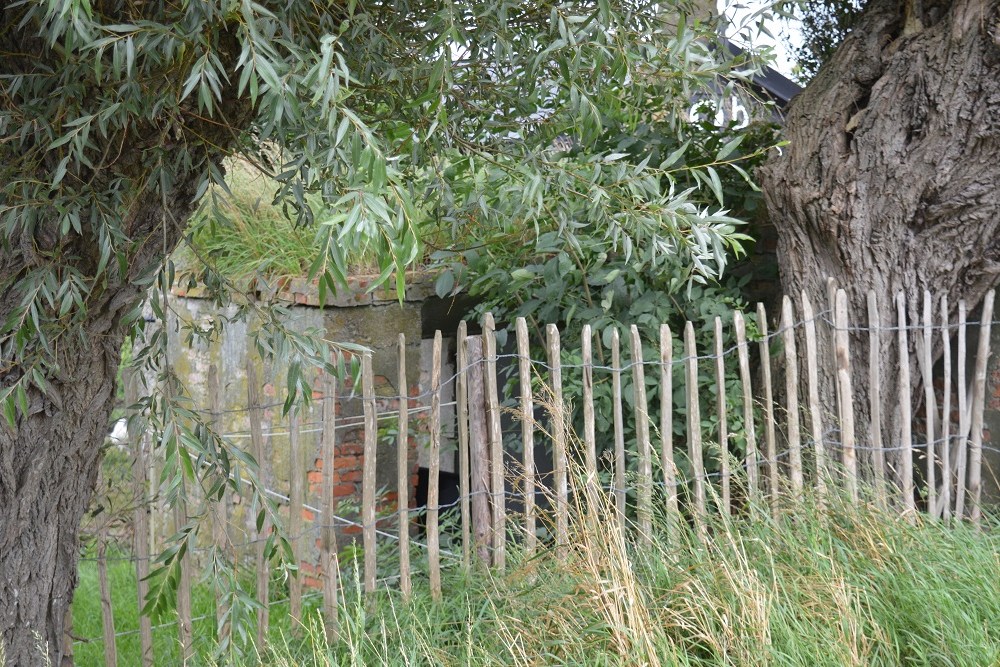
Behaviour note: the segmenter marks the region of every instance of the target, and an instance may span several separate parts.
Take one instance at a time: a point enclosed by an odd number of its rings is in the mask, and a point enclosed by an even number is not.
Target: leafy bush
[[[578,103],[574,87],[558,77],[539,84],[551,87],[551,109],[532,134],[511,142],[509,158],[486,162],[455,158],[444,166],[451,188],[435,187],[430,204],[454,228],[452,245],[431,255],[441,272],[436,288],[442,297],[464,290],[479,299],[478,314],[491,311],[509,337],[516,317],[525,317],[533,334],[532,358],[544,358],[545,324],[560,325],[564,365],[580,365],[581,327],[589,323],[597,339],[595,361],[609,366],[611,333],[616,328],[622,336],[623,360],[628,360],[628,327],[639,327],[645,360],[659,360],[659,324],[669,324],[675,336],[674,359],[683,357],[680,339],[685,321],[694,321],[700,355],[714,349],[714,317],[723,317],[726,349],[734,345],[732,311],[744,309],[742,290],[748,277],[732,278],[725,271],[753,240],[742,230],[757,211],[761,195],[748,175],[778,141],[770,118],[758,118],[741,127],[735,121],[719,127],[701,116],[748,89],[710,47],[704,26],[683,28],[631,76],[602,78],[585,108]],[[595,384],[598,432],[610,433],[612,420],[610,380]],[[630,374],[624,374],[626,441],[634,448],[634,409]],[[575,410],[574,422],[581,431],[580,379],[568,376],[564,387]],[[727,394],[738,405],[736,364],[727,362]],[[648,405],[658,405],[658,374],[646,372]],[[700,383],[706,394],[716,392],[713,372],[703,367]],[[731,451],[742,448],[741,425],[737,417],[732,425]],[[675,410],[684,413],[682,378],[676,372]],[[649,410],[652,431],[658,425],[658,411]],[[682,420],[675,420],[677,435],[684,435]],[[458,202],[477,202],[474,212]],[[699,61],[711,64],[703,70],[691,65]],[[610,445],[609,439],[598,444],[599,451]],[[706,428],[714,429],[713,417],[707,419]],[[455,209],[466,212],[459,221]]]

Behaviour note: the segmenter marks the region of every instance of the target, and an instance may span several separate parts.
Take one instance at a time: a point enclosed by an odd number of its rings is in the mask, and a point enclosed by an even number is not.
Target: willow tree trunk
[[[8,666],[63,665],[63,622],[75,588],[80,524],[94,490],[102,456],[102,445],[109,430],[122,344],[127,333],[126,314],[136,306],[144,291],[134,283],[142,272],[162,260],[164,243],[176,244],[183,223],[192,212],[195,183],[193,175],[173,192],[171,212],[165,212],[156,199],[134,209],[124,224],[137,241],[129,255],[129,273],[91,296],[86,321],[53,343],[58,347],[58,375],[49,379],[49,393],[30,392],[27,415],[19,415],[14,430],[4,420],[0,426],[0,644]],[[31,260],[19,251],[9,249],[1,255],[7,280],[30,269]],[[69,240],[84,269],[97,240],[80,235]],[[9,295],[0,295],[0,319],[5,319],[17,304]],[[0,377],[4,386],[16,380],[20,370],[8,368]]]
[[[948,297],[953,319],[961,297],[973,308],[997,282],[1000,261],[1000,1],[958,0],[953,2],[870,0],[859,25],[793,103],[786,124],[787,149],[764,166],[761,174],[768,210],[779,232],[778,252],[783,286],[787,294],[809,293],[814,303],[826,304],[826,279],[831,276],[847,292],[854,324],[866,324],[866,291],[876,291],[883,322],[895,322],[894,294],[906,294],[908,317],[919,316],[924,289]],[[868,423],[867,337],[857,333],[851,348],[861,439]],[[884,382],[883,395],[894,396],[898,385],[898,347],[885,335],[879,364]],[[882,430],[886,447],[898,442],[900,416],[888,411]],[[911,335],[909,353],[914,370],[915,337]],[[921,379],[913,372],[914,389]]]
[[[64,33],[39,14],[35,3],[0,3],[0,76],[4,94],[0,98],[3,139],[0,143],[0,216],[4,221],[0,251],[0,396],[13,386],[27,387],[11,424],[0,418],[0,649],[8,666],[64,665],[63,623],[75,589],[80,522],[94,490],[115,397],[122,343],[132,323],[131,316],[166,253],[172,251],[196,204],[195,196],[209,169],[221,171],[222,156],[231,151],[255,116],[251,102],[238,94],[235,81],[223,81],[214,117],[198,113],[197,102],[178,93],[185,70],[169,48],[133,55],[129,36],[128,68],[112,71],[118,59],[92,47],[86,22]],[[108,11],[95,21],[124,26],[157,15],[156,3],[94,3],[85,14]],[[222,72],[233,72],[242,47],[235,22],[214,26],[211,45]],[[77,150],[59,148],[71,139]]]

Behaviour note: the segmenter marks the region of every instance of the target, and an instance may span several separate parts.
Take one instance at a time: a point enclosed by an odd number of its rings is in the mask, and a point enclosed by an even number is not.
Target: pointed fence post
[[[192,605],[191,558],[183,558],[179,565],[180,573],[176,593],[176,607],[178,615],[178,632],[184,664],[189,664],[194,656],[192,618]],[[183,478],[181,482],[182,487],[174,504],[174,515],[175,529],[179,532],[188,522],[186,503],[184,497]]]
[[[534,426],[534,408],[530,351],[526,321],[522,316],[516,319],[516,330],[520,392],[520,404],[522,428],[523,463],[522,482],[524,509],[525,550],[529,555],[534,553],[537,544],[535,498]]]
[[[614,441],[614,459],[613,484],[617,510],[620,518],[624,521],[626,514],[625,461],[624,426],[622,404],[620,338],[618,330],[614,328],[611,335],[612,377],[612,397]]]
[[[588,484],[596,483],[597,478],[596,455],[596,442],[593,386],[593,371],[592,330],[590,324],[585,324],[581,333],[582,355],[582,375],[584,426],[584,465]]]
[[[490,508],[490,481],[489,470],[490,466],[485,399],[482,338],[478,336],[471,336],[466,339],[468,366],[468,386],[469,434],[470,450],[469,454],[471,487],[471,522],[476,555],[481,565],[486,566],[490,565],[490,549],[493,529]]]
[[[716,387],[719,457],[720,465],[722,513],[726,516],[732,515],[730,461],[728,445],[728,407],[727,403],[723,336],[721,318],[717,316],[714,321],[714,335],[715,349],[714,360]]]
[[[743,313],[739,311],[734,311],[734,326],[737,342],[739,369],[741,382],[744,431],[746,439],[746,448],[745,465],[748,484],[749,500],[753,503],[758,502],[760,493],[759,474],[759,459],[755,423],[753,397],[745,323]]]
[[[290,482],[288,531],[294,562],[299,565],[302,561],[303,553],[302,545],[304,537],[303,505],[305,501],[304,474],[305,463],[300,440],[300,417],[298,405],[293,407],[289,415],[289,474]],[[302,625],[302,575],[301,570],[289,579],[289,613],[293,632],[298,632]]]
[[[763,416],[765,431],[765,441],[770,493],[769,497],[773,517],[777,518],[779,510],[779,491],[780,485],[778,465],[775,427],[773,390],[770,357],[770,336],[765,308],[762,303],[757,303],[757,321],[761,336],[759,348],[764,389],[763,404]]]
[[[870,290],[867,295],[869,338],[869,363],[870,429],[872,448],[872,463],[876,502],[879,507],[884,509],[888,506],[887,495],[886,463],[882,439],[882,421],[881,412],[882,408],[880,362],[881,319],[879,315],[875,291]]]
[[[911,386],[907,329],[906,305],[904,292],[899,292],[896,297],[898,328],[897,344],[898,348],[899,374],[898,381],[900,417],[901,421],[901,461],[900,459],[902,506],[909,520],[913,521],[915,510],[914,486],[912,466],[913,460],[911,425],[912,420],[911,405]]]
[[[667,504],[667,535],[676,540],[681,520],[679,506],[679,494],[677,478],[677,470],[674,458],[673,439],[673,340],[670,328],[667,324],[660,324],[660,362],[661,366],[660,383],[660,425],[661,447],[661,465],[664,481]]]
[[[457,376],[456,381],[456,392],[458,435],[460,514],[463,569],[468,569],[471,562],[471,522],[470,505],[469,416],[468,397],[469,367],[467,343],[467,323],[463,319],[458,326],[456,345]]]
[[[427,518],[426,525],[427,530],[428,566],[431,595],[434,600],[441,600],[440,542],[439,513],[440,491],[441,411],[441,358],[442,338],[440,330],[435,332],[433,344],[431,378],[430,449],[429,453],[430,463],[428,474]]]
[[[153,499],[147,494],[149,487],[146,475],[148,470],[146,445],[148,441],[140,422],[144,417],[140,414],[130,415],[127,429],[130,446],[134,455],[133,466],[133,496],[135,505],[134,516],[133,545],[135,556],[136,585],[139,611],[145,605],[149,584],[148,580],[150,559],[150,529],[149,515],[153,505]],[[142,667],[152,667],[153,661],[152,624],[149,615],[139,614],[140,651]],[[135,406],[139,400],[139,375],[131,366],[123,370],[123,377],[126,393],[125,401],[128,407]]]
[[[853,395],[850,361],[849,336],[849,324],[846,292],[841,289],[836,292],[834,317],[836,325],[835,336],[836,373],[839,414],[841,429],[842,454],[849,497],[855,502],[858,500],[858,486]]]
[[[568,483],[566,427],[562,388],[561,352],[559,331],[554,324],[548,324],[547,329],[547,342],[554,413],[552,417],[554,477],[554,492],[556,504],[556,540],[557,552],[561,558],[566,556],[568,543]]]
[[[257,611],[256,643],[259,649],[263,649],[268,643],[269,623],[269,590],[270,572],[266,555],[266,543],[271,527],[271,521],[263,504],[268,501],[262,497],[253,507],[255,526],[259,526],[253,536],[255,549],[256,589],[257,602],[261,605]],[[252,449],[258,468],[258,478],[263,486],[267,481],[267,460],[261,424],[264,419],[259,398],[259,378],[252,351],[248,350],[246,357],[246,373],[249,423]],[[262,521],[256,518],[262,513]]]
[[[965,506],[968,453],[968,440],[970,425],[970,416],[968,404],[968,386],[966,381],[967,365],[967,312],[965,300],[960,300],[958,307],[957,373],[957,382],[958,431],[956,471],[955,510],[955,519],[962,520],[965,516]]]
[[[988,357],[990,353],[990,336],[995,294],[993,289],[986,294],[982,307],[974,381],[973,410],[971,429],[971,441],[969,449],[969,477],[968,488],[970,499],[970,518],[975,525],[980,524],[982,513],[981,501],[982,487],[981,483],[982,473],[982,445]]]
[[[941,314],[943,394],[942,398],[941,433],[942,444],[941,453],[941,518],[947,523],[951,518],[953,477],[951,455],[951,409],[952,371],[950,325],[947,294],[941,297],[940,310]]]
[[[102,633],[105,663],[105,667],[117,667],[117,656],[116,637],[110,587],[107,570],[107,560],[106,555],[108,531],[107,526],[102,526],[99,531],[97,543],[97,564],[99,583],[99,591],[102,622]]]
[[[933,383],[933,331],[932,298],[929,290],[925,290],[923,305],[923,334],[920,358],[920,367],[924,389],[924,393],[926,432],[926,478],[928,515],[935,516],[935,510],[937,503],[937,489],[936,468],[937,462],[935,440],[935,424],[937,409],[935,391]]]
[[[495,323],[491,313],[486,313],[484,318],[483,333],[485,348],[486,374],[486,395],[488,403],[488,419],[491,466],[491,479],[493,519],[493,565],[501,572],[505,571],[506,557],[506,485],[497,371],[497,352],[495,334]]]
[[[377,445],[377,412],[374,385],[373,360],[371,352],[365,352],[362,357],[362,390],[364,417],[364,431],[362,485],[362,506],[361,511],[364,553],[364,591],[369,597],[375,594],[376,588],[377,560],[376,487]]]
[[[782,308],[782,338],[784,343],[785,357],[787,428],[789,451],[789,461],[791,485],[795,501],[801,501],[804,485],[801,452],[801,440],[799,418],[798,377],[798,357],[796,351],[795,326],[792,303],[789,297],[784,296]]]
[[[635,405],[636,433],[639,461],[638,467],[637,514],[639,531],[644,542],[648,544],[652,542],[652,476],[651,449],[649,431],[649,419],[645,385],[644,364],[641,339],[636,325],[632,325],[630,329],[631,353],[633,372],[633,392]]]
[[[825,444],[823,440],[823,433],[819,397],[818,355],[815,317],[813,307],[804,289],[801,294],[802,302],[802,309],[805,331],[807,375],[807,386],[811,433],[814,444],[817,492],[821,500],[826,494],[826,477],[827,477]]]
[[[226,480],[220,497],[217,496],[212,505],[213,518],[212,525],[212,536],[214,547],[220,555],[228,550],[229,538],[230,497]],[[213,433],[219,433],[219,420],[222,412],[220,403],[222,391],[219,378],[218,368],[215,363],[211,363],[208,370],[207,379],[207,395],[209,402],[209,427]],[[228,637],[229,629],[225,623],[227,604],[220,582],[216,582],[216,623],[217,637],[220,643]]]
[[[685,326],[686,383],[687,405],[687,429],[689,456],[692,469],[694,496],[693,518],[699,538],[703,541],[707,540],[707,515],[705,483],[706,485],[703,454],[698,379],[698,362],[693,325],[689,320]]]
[[[336,378],[329,374],[323,374],[322,420],[323,419],[321,440],[322,460],[322,495],[321,566],[323,578],[323,617],[326,637],[329,642],[334,643],[339,640],[339,603],[338,599],[339,577],[338,551],[334,521],[336,507],[333,494],[333,475],[335,468],[336,420],[336,405],[337,383]]]
[[[398,334],[398,370],[397,381],[398,403],[397,464],[397,504],[398,542],[400,565],[400,591],[405,601],[410,599],[412,591],[409,530],[410,526],[409,513],[409,491],[411,475],[409,452],[409,385],[407,375],[406,342],[405,334]]]
[[[821,368],[823,381],[827,383],[827,388],[833,397],[839,397],[838,378],[837,335],[836,295],[838,287],[837,281],[829,275],[826,280],[827,296],[827,304],[829,316],[827,322],[826,332],[829,336],[829,357],[828,364],[824,364]],[[836,409],[838,423],[840,419],[840,409],[839,398],[834,398],[839,402],[830,408]]]

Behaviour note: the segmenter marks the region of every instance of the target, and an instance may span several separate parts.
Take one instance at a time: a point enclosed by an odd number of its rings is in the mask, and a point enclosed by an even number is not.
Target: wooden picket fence
[[[512,542],[530,553],[541,547],[538,527],[544,519],[546,546],[562,552],[569,546],[574,478],[610,481],[604,488],[641,541],[651,534],[654,514],[664,513],[669,531],[686,521],[707,541],[709,512],[738,513],[751,503],[785,513],[811,487],[819,496],[836,490],[854,500],[894,508],[909,516],[920,510],[945,520],[981,520],[983,420],[994,293],[987,294],[979,323],[968,323],[964,302],[952,322],[947,301],[924,294],[920,313],[909,312],[904,294],[896,295],[894,321],[881,321],[875,294],[869,294],[867,314],[849,317],[845,292],[831,288],[820,310],[803,295],[796,310],[790,297],[783,298],[777,332],[770,333],[764,305],[757,304],[755,338],[749,341],[744,313],[731,313],[735,346],[726,349],[722,319],[715,318],[713,349],[698,351],[694,324],[688,321],[681,332],[660,325],[658,358],[644,359],[639,329],[610,333],[609,364],[596,363],[591,326],[582,325],[581,363],[566,365],[557,326],[546,326],[546,359],[532,359],[526,320],[515,321],[512,352],[499,353],[494,319],[486,314],[480,335],[468,335],[465,321],[456,334],[455,406],[459,477],[457,551],[442,551],[439,466],[442,436],[442,332],[435,333],[427,404],[407,392],[406,339],[399,335],[395,418],[396,517],[377,516],[381,501],[377,486],[379,401],[370,353],[361,357],[360,390],[348,390],[335,377],[321,376],[317,451],[323,462],[319,498],[310,498],[299,412],[288,416],[289,491],[272,495],[288,508],[287,532],[297,558],[304,558],[307,535],[319,538],[315,575],[329,638],[337,638],[341,590],[336,525],[360,524],[365,593],[390,585],[409,598],[414,584],[410,553],[417,547],[426,557],[427,584],[434,598],[441,598],[442,558],[454,558],[467,568],[479,562],[503,573]],[[339,516],[334,484],[338,439],[338,401],[351,392],[363,402],[363,474],[358,521]],[[249,447],[268,479],[258,361],[248,355],[246,362]],[[265,546],[270,525],[252,527],[250,539],[260,605],[256,640],[266,644],[271,600]],[[427,436],[430,465],[426,507],[413,507],[411,438],[416,428]],[[152,539],[147,507],[135,509],[134,558],[140,599],[145,595]],[[186,658],[194,656],[191,609],[192,558],[183,565],[177,601],[179,640]],[[148,438],[132,432],[136,492],[156,497],[157,473]],[[595,424],[595,383],[610,381],[614,428],[599,437]],[[116,665],[115,632],[109,593],[103,585],[105,664]],[[582,433],[571,432],[568,416],[570,401],[563,389],[567,373],[580,380],[581,394],[571,400],[582,412]],[[887,395],[877,360],[894,346],[899,360],[893,395]],[[215,504],[212,538],[217,548],[226,548],[230,505]],[[512,404],[504,405],[498,365],[515,363],[518,392]],[[552,445],[552,477],[539,479],[534,444],[541,437]],[[852,384],[860,372],[868,376],[867,422],[860,423]],[[501,424],[505,413],[519,421],[520,460],[515,461]],[[623,386],[630,376],[634,413],[634,442],[626,443]],[[293,619],[302,618],[303,578],[292,578],[287,602]],[[151,621],[143,617],[139,630],[145,666],[154,664]],[[923,420],[914,422],[911,370],[922,377]],[[379,537],[399,547],[390,572],[379,568]],[[901,426],[897,442],[884,442],[881,423],[897,409]],[[868,344],[869,368],[852,368],[850,346]],[[739,400],[726,399],[727,360],[739,375]],[[714,378],[716,405],[701,405],[706,394],[700,375]],[[683,379],[683,417],[674,413],[675,374]],[[412,538],[413,517],[424,512],[426,543]],[[969,326],[978,326],[978,348],[972,361],[967,346]],[[209,372],[207,397],[219,397],[219,377],[214,367]],[[176,526],[186,523],[189,510],[178,502],[171,510]],[[741,421],[739,452],[730,451],[732,422]],[[836,406],[820,404],[824,380],[836,394]],[[910,369],[911,337],[916,337],[919,363]],[[708,457],[719,469],[706,471],[707,444],[720,451]],[[658,406],[648,404],[648,386],[657,386]],[[517,511],[508,511],[508,497],[517,498]],[[225,610],[221,599],[215,620],[221,623]],[[213,403],[207,413],[218,417],[221,407]]]

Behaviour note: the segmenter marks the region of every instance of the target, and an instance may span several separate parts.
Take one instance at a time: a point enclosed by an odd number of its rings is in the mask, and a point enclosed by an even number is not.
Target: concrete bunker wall
[[[396,416],[400,407],[399,396],[407,395],[410,412],[409,463],[412,471],[408,496],[412,507],[418,482],[418,459],[426,439],[430,350],[424,339],[423,302],[433,294],[433,279],[421,275],[409,277],[405,300],[401,304],[394,291],[368,291],[370,283],[364,278],[352,279],[350,289],[320,308],[314,287],[294,280],[283,286],[276,296],[288,309],[287,327],[297,332],[315,331],[329,341],[342,341],[366,346],[372,350],[379,421],[376,482],[380,492],[377,510],[387,529],[396,530],[397,472]],[[233,318],[237,306],[218,308],[201,293],[177,290],[171,297],[171,313],[168,331],[169,361],[196,409],[209,412],[208,379],[210,365],[217,367],[219,386],[217,428],[249,452],[250,446],[245,357],[254,344],[245,322],[228,321],[221,335],[210,344],[185,336],[184,326],[204,324],[219,316]],[[337,431],[333,494],[338,504],[337,516],[356,522],[359,516],[363,461],[363,401],[349,380],[339,382],[336,416]],[[263,364],[260,391],[268,466],[265,481],[267,487],[287,497],[290,486],[288,417],[282,414],[287,369],[275,363]],[[300,442],[306,458],[306,505],[321,507],[323,460],[321,452],[322,403],[316,399],[300,415]],[[230,493],[230,538],[234,544],[244,543],[253,533],[253,524],[244,500]],[[318,557],[319,517],[307,509],[302,569],[308,574]],[[406,335],[407,366],[405,387],[398,387],[398,335]],[[339,547],[361,538],[359,525],[337,525]],[[311,373],[315,399],[321,398],[322,386]],[[445,365],[443,379],[453,378],[454,361]],[[454,396],[454,381],[445,390],[447,395]]]

